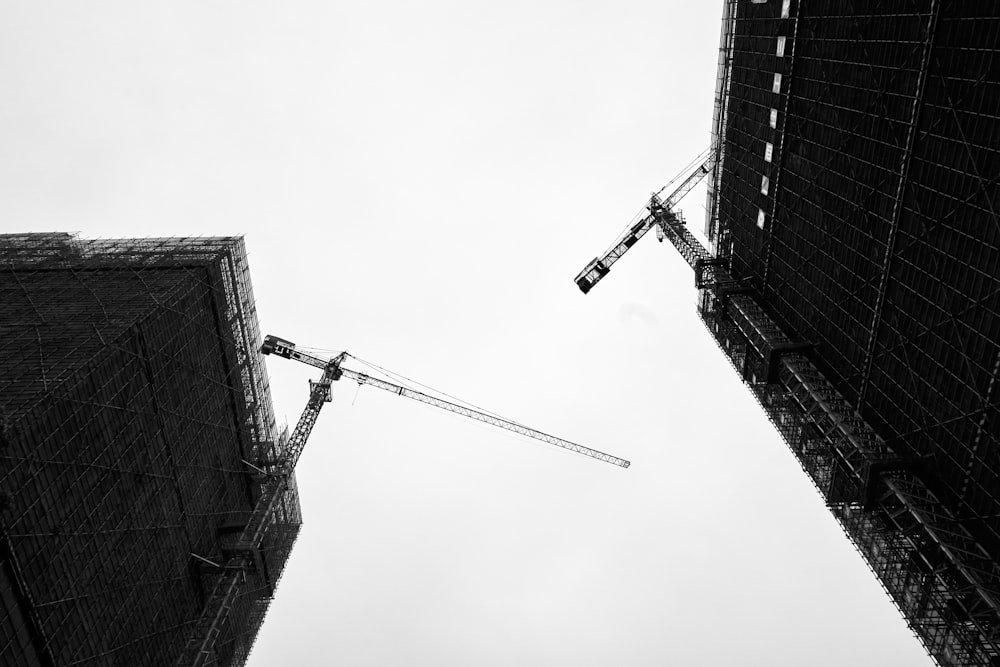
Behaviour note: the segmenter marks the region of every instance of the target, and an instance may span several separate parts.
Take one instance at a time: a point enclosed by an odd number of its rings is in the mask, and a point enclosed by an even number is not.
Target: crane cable
[[[442,396],[446,397],[454,402],[476,410],[480,412],[526,428],[530,428],[496,413],[435,388],[416,380],[407,377],[384,368],[373,363],[359,358],[353,355],[347,355],[357,361],[379,371],[389,377],[397,381],[409,389],[417,391],[414,387],[405,385],[407,382],[411,383]]]
[[[389,379],[413,391],[419,391],[414,385],[449,399],[456,404],[460,404],[478,411],[520,426],[525,426],[491,411],[423,383],[380,366],[374,363],[360,358],[348,352],[323,348],[297,346],[298,349],[304,352],[311,353],[339,354],[342,352],[351,358],[379,372]]]
[[[708,147],[691,161],[675,176],[666,184],[658,190],[655,194],[658,195],[662,194],[664,190],[676,183],[681,177],[691,171],[697,165],[701,165],[708,157],[711,151],[711,147]]]

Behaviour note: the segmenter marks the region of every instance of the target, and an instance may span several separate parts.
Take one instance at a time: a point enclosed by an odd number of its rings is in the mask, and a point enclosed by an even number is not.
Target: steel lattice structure
[[[243,242],[238,238],[198,238],[87,240],[56,234],[0,235],[0,491],[0,601],[0,664],[35,665],[93,664],[174,665],[221,574],[235,536],[243,530],[255,504],[269,490],[289,437],[276,429]],[[211,661],[222,666],[244,664],[302,521],[293,477],[287,476],[274,496],[267,525],[256,531],[255,557],[239,570],[242,587],[219,634]]]
[[[1000,358],[1000,5],[954,0],[904,0],[860,3],[828,0],[728,0],[724,6],[706,231],[712,252],[700,247],[685,229],[665,218],[661,228],[695,271],[700,317],[825,499],[831,511],[936,662],[943,665],[999,665],[1000,657],[1000,398],[996,390]]]

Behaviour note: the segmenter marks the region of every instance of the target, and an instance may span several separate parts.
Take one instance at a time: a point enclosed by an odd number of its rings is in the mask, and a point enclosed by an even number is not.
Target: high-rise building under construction
[[[936,662],[943,665],[1000,665],[1000,215],[1000,4],[967,0],[894,0],[886,2],[845,2],[841,0],[729,0],[725,1],[710,170],[707,231],[712,252],[706,252],[677,222],[661,211],[663,233],[694,267],[702,319],[828,503],[829,507]]]
[[[238,238],[83,240],[64,234],[0,235],[0,637],[0,665],[173,665],[187,644],[227,554],[226,545],[244,528],[266,479],[281,457],[285,439],[275,427],[243,242]],[[266,532],[215,641],[211,664],[240,665],[245,661],[301,523],[294,480],[290,481],[270,518]]]

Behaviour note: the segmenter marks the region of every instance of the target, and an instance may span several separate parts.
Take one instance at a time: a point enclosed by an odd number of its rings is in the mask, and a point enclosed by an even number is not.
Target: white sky
[[[298,471],[306,523],[249,665],[806,665],[907,666],[931,663],[697,319],[692,274],[671,246],[644,238],[586,298],[571,279],[616,236],[646,199],[709,143],[721,3],[685,1],[105,2],[6,0],[0,6],[0,211],[3,231],[78,231],[85,237],[246,234],[262,329],[308,347],[343,349],[550,433],[633,460],[628,471],[491,429],[404,399],[344,381],[321,416]],[[268,362],[277,414],[293,425],[306,399],[312,368],[277,358]],[[697,230],[703,218],[703,189],[682,204]]]

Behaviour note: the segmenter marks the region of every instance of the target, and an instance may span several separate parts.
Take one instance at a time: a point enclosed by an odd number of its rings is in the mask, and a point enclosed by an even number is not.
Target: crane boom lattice
[[[344,368],[340,365],[347,354],[343,353],[333,360],[328,360],[304,351],[298,350],[294,344],[268,335],[264,348],[265,352],[275,354],[321,368],[336,367],[336,380],[342,376],[350,378],[361,384],[368,384],[386,391],[431,405],[488,424],[600,460],[624,468],[629,467],[630,462],[621,458],[559,438],[489,413],[426,394],[422,392],[350,369]]]
[[[829,509],[936,661],[948,665],[995,665],[1000,654],[1000,570],[986,545],[970,530],[964,518],[923,479],[924,465],[900,455],[855,408],[816,361],[815,345],[795,337],[767,311],[762,293],[733,271],[728,254],[713,255],[685,228],[682,218],[670,209],[671,198],[661,204],[654,194],[645,223],[673,245],[695,273],[699,317],[823,497]],[[584,274],[576,278],[585,293],[605,272]],[[601,261],[596,259],[587,269],[600,269]]]
[[[682,220],[674,208],[680,200],[712,170],[714,163],[714,157],[710,156],[700,165],[662,202],[657,195],[653,194],[649,207],[649,213],[633,225],[615,241],[611,248],[602,256],[594,259],[576,276],[574,280],[583,293],[588,293],[593,286],[609,273],[611,266],[644,236],[654,226],[667,224],[668,218],[672,221]]]
[[[503,418],[457,404],[362,373],[348,369],[341,369],[344,376],[355,380],[360,384],[366,384],[440,408],[503,429],[575,452],[624,468],[629,467],[630,462],[615,456],[559,438]]]
[[[226,560],[218,566],[219,574],[206,597],[201,616],[192,628],[188,641],[177,663],[178,667],[201,667],[215,660],[215,645],[241,587],[247,570],[264,567],[260,550],[299,459],[324,403],[331,401],[331,384],[345,376],[357,381],[510,431],[624,468],[630,467],[629,461],[559,438],[488,413],[442,399],[356,371],[340,366],[347,356],[346,351],[329,360],[297,349],[293,343],[267,335],[261,352],[295,360],[324,369],[319,381],[312,382],[309,399],[284,450],[284,458],[279,462],[278,471],[268,478],[247,524],[240,532],[239,537],[225,548]]]

